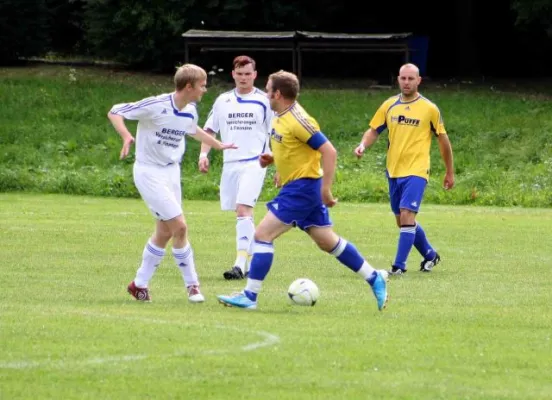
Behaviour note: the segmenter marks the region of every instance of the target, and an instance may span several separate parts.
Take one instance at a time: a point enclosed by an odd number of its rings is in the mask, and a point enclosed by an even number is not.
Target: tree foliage
[[[88,0],[46,0],[48,10],[50,49],[56,53],[67,54],[79,54],[83,55],[87,53],[86,45],[84,42],[84,6]]]
[[[173,63],[179,52],[179,48],[182,44],[179,38],[182,32],[194,17],[194,0],[184,2],[177,0],[160,0],[153,2],[137,2],[133,0],[90,0],[85,7],[86,38],[92,51],[96,56],[119,61],[138,66],[148,65],[154,68],[162,68]]]
[[[534,27],[545,31],[548,36],[552,38],[552,0],[512,0],[512,9],[517,13],[516,25],[530,28]]]
[[[49,43],[48,26],[48,17],[46,0],[2,0],[0,3],[0,63],[5,64],[9,64],[16,63],[20,57],[25,57],[37,55],[45,51]]]

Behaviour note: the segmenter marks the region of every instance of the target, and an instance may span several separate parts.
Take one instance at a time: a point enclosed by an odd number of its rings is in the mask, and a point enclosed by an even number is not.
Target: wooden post
[[[184,40],[184,62],[185,64],[189,62],[189,49],[188,40],[186,37]]]

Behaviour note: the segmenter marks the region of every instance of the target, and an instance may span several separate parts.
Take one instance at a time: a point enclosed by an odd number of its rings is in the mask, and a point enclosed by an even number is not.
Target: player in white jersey
[[[136,154],[133,172],[135,184],[141,196],[157,220],[155,230],[145,247],[142,256],[142,262],[134,280],[128,286],[127,291],[138,300],[150,301],[148,284],[164,255],[167,244],[172,238],[172,251],[176,264],[180,270],[188,292],[189,301],[195,303],[203,302],[204,298],[199,289],[199,282],[194,262],[193,251],[187,239],[187,226],[181,206],[181,188],[180,165],[185,149],[185,135],[189,135],[195,139],[207,143],[219,150],[235,148],[234,144],[223,144],[201,129],[197,127],[198,116],[194,102],[199,101],[206,90],[207,74],[202,68],[192,64],[187,64],[179,67],[174,77],[175,87],[174,92],[144,99],[137,102],[113,105],[107,116],[123,140],[120,158],[126,158],[135,139],[125,125],[125,119],[138,120],[136,138]]]
[[[236,238],[237,256],[233,267],[222,275],[227,279],[243,279],[247,272],[247,263],[251,255],[251,245],[255,229],[253,217],[253,209],[261,192],[267,170],[259,166],[259,155],[268,151],[269,133],[273,114],[266,94],[253,86],[257,75],[255,61],[247,56],[238,56],[233,61],[233,69],[232,74],[236,87],[231,91],[221,94],[215,101],[203,129],[212,134],[219,133],[223,142],[235,143],[239,150],[223,151],[223,165],[220,186],[220,200],[222,210],[236,211]],[[206,173],[209,168],[208,152],[211,146],[205,141],[202,145],[198,165],[201,172]]]

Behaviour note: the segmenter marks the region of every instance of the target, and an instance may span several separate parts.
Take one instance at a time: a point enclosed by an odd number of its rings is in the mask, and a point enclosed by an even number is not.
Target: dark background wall
[[[434,78],[495,77],[501,78],[546,77],[550,75],[546,59],[552,46],[552,4],[552,0],[453,0],[446,2],[417,1],[367,2],[316,0],[296,0],[281,2],[265,0],[210,0],[205,2],[174,0],[162,0],[143,2],[131,0],[0,0],[0,63],[7,64],[19,63],[22,57],[41,56],[49,52],[61,57],[68,55],[124,62],[132,68],[170,72],[183,58],[181,33],[189,29],[242,30],[303,30],[354,33],[412,32],[416,36],[427,38],[428,44],[426,75]],[[398,57],[369,54],[311,54],[305,55],[304,64],[305,76],[375,76],[383,78],[395,72],[402,59]],[[228,64],[229,54],[194,54],[193,59],[203,65]],[[268,68],[292,62],[280,54],[259,54],[254,56]]]

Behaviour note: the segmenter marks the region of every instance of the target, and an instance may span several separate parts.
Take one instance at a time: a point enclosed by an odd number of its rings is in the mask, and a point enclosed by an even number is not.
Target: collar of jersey
[[[193,120],[193,115],[189,113],[181,112],[175,107],[175,104],[173,98],[175,94],[175,92],[173,92],[172,94],[171,92],[170,99],[171,105],[173,109],[173,113],[177,116],[184,117],[192,118]]]
[[[255,93],[257,89],[254,86],[252,90],[252,91],[248,93],[244,94],[242,94],[238,93],[237,89],[234,89],[234,94],[237,98],[246,97],[251,95]]]
[[[419,93],[418,95],[415,99],[405,102],[406,101],[402,101],[402,94],[400,94],[398,98],[398,102],[401,104],[409,104],[414,102],[420,99],[422,97]]]
[[[280,117],[292,109],[297,103],[296,101],[294,102],[286,109],[280,113],[276,114],[279,116],[277,117]]]

